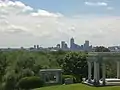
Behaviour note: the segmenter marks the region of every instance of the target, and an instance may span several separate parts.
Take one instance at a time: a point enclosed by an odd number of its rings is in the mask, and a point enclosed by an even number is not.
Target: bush
[[[44,86],[44,82],[42,81],[40,77],[38,77],[32,76],[34,77],[26,77],[21,79],[18,83],[18,88],[23,89],[30,89],[39,88],[43,86]]]
[[[74,76],[72,75],[64,75],[61,77],[66,78],[74,78]]]
[[[82,79],[82,77],[80,76],[75,75],[73,80],[75,84],[76,83],[81,83]]]

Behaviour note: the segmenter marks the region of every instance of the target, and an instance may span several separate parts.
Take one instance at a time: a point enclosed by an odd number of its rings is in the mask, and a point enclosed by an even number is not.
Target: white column
[[[98,80],[97,79],[97,66],[95,61],[94,63],[94,81]]]
[[[100,77],[99,72],[99,63],[98,62],[94,62],[94,80],[97,84],[99,81],[99,75]]]
[[[120,79],[120,61],[117,61],[117,78]]]
[[[98,62],[96,63],[97,67],[97,83],[99,83],[100,75],[99,70],[100,72],[99,63]]]
[[[102,77],[103,85],[105,85],[106,72],[106,67],[104,61],[102,64]]]
[[[97,64],[97,78],[98,82],[100,78],[100,66],[98,62]]]
[[[88,61],[88,82],[91,82],[91,73],[92,71],[91,72],[92,67],[90,66],[92,66],[90,61]]]

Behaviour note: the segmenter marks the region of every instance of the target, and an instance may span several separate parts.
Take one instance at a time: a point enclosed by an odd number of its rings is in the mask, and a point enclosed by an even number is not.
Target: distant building
[[[63,48],[68,49],[68,47],[67,43],[65,43],[65,47]]]
[[[70,41],[70,49],[73,50],[74,50],[75,47],[74,38],[71,38]]]
[[[39,45],[37,45],[37,49],[39,49]]]
[[[87,51],[89,50],[89,41],[87,39],[84,44],[84,50]]]
[[[120,52],[120,46],[112,46],[110,47],[107,48],[112,52]]]
[[[61,49],[64,49],[65,47],[65,41],[61,41]]]
[[[58,44],[56,45],[57,49],[60,49],[60,44]]]
[[[81,50],[81,46],[77,44],[75,44],[74,39],[75,38],[71,38],[70,41],[70,50],[74,51],[78,51]]]
[[[34,49],[36,49],[36,45],[34,45]]]
[[[65,41],[61,41],[61,49],[64,50],[68,50],[68,46],[66,42]]]

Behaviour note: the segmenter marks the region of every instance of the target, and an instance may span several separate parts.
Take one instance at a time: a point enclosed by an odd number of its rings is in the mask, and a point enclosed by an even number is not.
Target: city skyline
[[[21,48],[21,47],[26,48],[35,47],[33,48],[41,47],[46,48],[53,47],[57,47],[55,46],[60,45],[60,49],[62,45],[62,43],[67,44],[67,47],[70,48],[71,48],[71,45],[70,40],[73,38],[74,40],[74,44],[79,45],[84,45],[85,41],[89,41],[89,44],[92,45],[90,41],[89,40],[85,40],[81,43],[75,41],[77,40],[74,38],[72,37],[67,40],[69,41],[64,40],[58,41],[58,43],[53,44],[55,45],[48,46],[46,47],[42,46],[42,43],[38,43],[36,44],[34,43],[29,46],[20,46],[8,47],[10,46],[6,47],[1,47],[0,45],[0,48]]]
[[[120,0],[90,0],[69,0],[71,1],[65,0],[54,0],[50,2],[51,1],[45,0],[36,0],[38,1],[32,0],[0,0],[0,47],[22,47],[20,46],[28,47],[32,46],[34,44],[38,44],[45,47],[53,46],[60,41],[64,40],[68,42],[69,42],[69,38],[74,37],[76,41],[76,43],[82,44],[85,40],[89,40],[91,41],[93,46],[116,46],[120,45],[119,35],[120,31],[119,22],[120,24],[120,11],[119,13],[120,5],[119,7]]]
[[[86,41],[82,44],[80,44],[76,43],[74,38],[73,37],[69,39],[69,43],[68,43],[65,41],[61,41],[61,43],[56,45],[57,50],[58,49],[64,50],[67,51],[65,50],[78,51],[91,51],[93,47],[92,48],[92,44],[91,46],[89,40],[84,40]]]
[[[60,50],[67,51],[84,51],[82,52],[86,51],[91,52],[95,52],[95,49],[98,48],[106,48],[112,52],[120,52],[120,46],[111,46],[107,47],[103,46],[94,46],[91,44],[90,44],[89,40],[85,40],[84,43],[80,44],[76,43],[74,38],[73,37],[71,38],[70,39],[68,44],[66,41],[59,41],[61,42],[53,46],[45,47],[38,44],[37,45],[33,44],[35,45],[28,47],[20,46],[22,47],[10,47],[0,48],[0,50],[5,51],[10,51],[21,50],[36,51],[56,51]]]

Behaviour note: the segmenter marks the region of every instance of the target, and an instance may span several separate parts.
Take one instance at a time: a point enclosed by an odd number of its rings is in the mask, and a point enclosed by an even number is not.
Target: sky
[[[79,44],[79,45],[83,44],[85,40],[89,40],[90,42],[93,46],[102,45],[107,46],[116,45],[120,45],[120,38],[119,40],[120,34],[119,36],[120,30],[120,24],[119,26],[120,20],[120,13],[119,11],[120,7],[119,2],[120,4],[120,0],[0,0],[0,47],[19,47],[23,46],[24,47],[29,47],[35,45],[33,44],[37,44],[44,47],[53,46],[54,46],[58,43],[63,40],[69,43],[69,39],[73,37],[75,38],[75,42]]]

